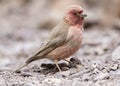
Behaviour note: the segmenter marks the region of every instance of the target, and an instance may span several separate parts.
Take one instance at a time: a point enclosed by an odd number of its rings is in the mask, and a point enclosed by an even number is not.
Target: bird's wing
[[[68,27],[66,26],[60,26],[62,27],[56,26],[58,27],[55,27],[51,33],[49,38],[48,39],[45,44],[42,44],[44,45],[40,48],[39,52],[38,52],[33,56],[26,61],[26,63],[29,63],[35,60],[43,58],[43,56],[47,55],[49,53],[58,47],[64,44],[68,41],[67,37],[68,31]]]

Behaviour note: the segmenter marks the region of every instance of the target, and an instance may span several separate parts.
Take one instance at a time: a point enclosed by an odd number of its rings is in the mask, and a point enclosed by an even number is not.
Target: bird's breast
[[[71,39],[68,43],[68,45],[70,45],[72,49],[75,48],[75,49],[79,49],[79,48],[81,44],[82,38],[82,30],[78,28],[73,28],[69,30],[68,36],[72,38]]]
[[[82,38],[82,33],[80,29],[70,29],[68,33],[68,37],[72,38],[65,44],[57,48],[48,54],[47,57],[51,59],[55,59],[59,60],[70,57],[72,55],[77,52],[80,47]]]
[[[74,27],[70,29],[69,28],[68,37],[72,38],[71,39],[69,43],[70,45],[77,46],[81,45],[82,37],[82,31],[83,33],[82,28],[74,28]]]

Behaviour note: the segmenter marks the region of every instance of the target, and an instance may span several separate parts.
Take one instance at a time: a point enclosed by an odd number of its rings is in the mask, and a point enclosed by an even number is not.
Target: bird
[[[26,66],[32,62],[38,60],[47,58],[48,59],[54,62],[60,73],[61,71],[61,70],[58,64],[58,61],[63,60],[65,60],[74,54],[78,51],[81,45],[83,37],[83,36],[84,27],[83,29],[84,19],[87,15],[82,11],[84,11],[81,6],[77,5],[73,5],[71,6],[70,6],[66,9],[65,10],[64,14],[60,22],[54,27],[50,33],[50,34],[47,38],[42,44],[42,46],[40,47],[38,52],[27,60],[26,61],[24,65],[20,67],[16,70],[14,71],[17,71]]]

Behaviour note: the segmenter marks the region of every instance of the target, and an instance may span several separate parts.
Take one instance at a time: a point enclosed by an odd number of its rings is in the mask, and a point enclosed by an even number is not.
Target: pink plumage
[[[83,14],[83,10],[80,6],[74,5],[75,6],[71,6],[65,10],[65,13],[62,20],[51,32],[50,36],[45,41],[38,52],[26,61],[26,64],[19,68],[18,70],[23,67],[36,60],[47,58],[54,61],[59,70],[60,71],[61,71],[57,63],[57,61],[62,60],[63,60],[69,57],[78,51],[81,45],[83,33],[83,25],[84,17],[87,17],[85,16],[87,15]]]

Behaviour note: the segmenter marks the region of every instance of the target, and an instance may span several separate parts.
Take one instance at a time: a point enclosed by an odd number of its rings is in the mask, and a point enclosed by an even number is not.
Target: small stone
[[[112,60],[116,60],[120,59],[120,46],[118,46],[114,51],[112,55]]]
[[[63,83],[62,82],[60,79],[54,78],[47,78],[42,81],[43,85],[43,86],[47,86],[45,85],[50,86],[58,86]]]
[[[71,72],[69,71],[63,71],[59,74],[61,74],[66,77],[67,76],[69,76]]]

